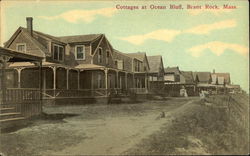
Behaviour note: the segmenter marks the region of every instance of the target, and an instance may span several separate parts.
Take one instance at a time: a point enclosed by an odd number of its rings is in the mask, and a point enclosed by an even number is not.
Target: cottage
[[[5,47],[23,53],[43,57],[43,66],[42,70],[43,76],[43,87],[44,97],[51,98],[62,98],[73,97],[77,98],[82,97],[107,97],[112,90],[123,91],[132,88],[143,88],[147,91],[147,73],[149,68],[145,53],[144,52],[143,57],[139,58],[122,53],[114,49],[104,34],[93,34],[69,36],[54,36],[33,30],[33,19],[29,16],[27,19],[27,28],[19,27],[9,40],[5,43]],[[11,72],[12,82],[8,84],[8,87],[25,88],[38,88],[37,84],[29,79],[36,78],[36,67],[32,64],[28,62],[16,63],[10,63],[8,67]],[[18,82],[14,81],[18,78]]]
[[[147,53],[142,52],[139,52],[135,53],[127,53],[127,55],[133,58],[133,62],[132,63],[134,76],[135,86],[134,86],[137,93],[148,93],[149,81],[148,74],[150,69],[148,60],[146,54]]]
[[[150,69],[149,72],[149,88],[150,92],[158,94],[163,92],[164,86],[164,69],[162,57],[161,55],[158,55],[154,56],[147,56],[147,57],[149,64]]]
[[[178,66],[176,67],[168,67],[164,69],[164,81],[167,82],[172,83],[176,82],[180,82],[180,79],[181,71],[180,71]]]
[[[184,86],[186,90],[188,95],[191,96],[197,95],[196,94],[196,84],[194,80],[192,71],[181,71],[180,80],[180,84]]]

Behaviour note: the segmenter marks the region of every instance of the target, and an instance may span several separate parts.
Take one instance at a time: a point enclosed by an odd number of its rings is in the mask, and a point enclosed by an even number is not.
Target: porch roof
[[[93,69],[104,69],[107,67],[93,64],[80,64],[76,66],[75,67],[75,68],[80,69],[90,70]]]
[[[23,53],[17,52],[19,51],[12,50],[8,48],[6,48],[0,47],[0,54],[3,55],[11,57],[12,58],[8,61],[11,62],[17,62],[32,61],[40,61],[44,58],[42,57],[36,56]]]
[[[35,67],[36,65],[34,63],[30,62],[16,62],[9,64],[8,68],[9,67]],[[48,62],[42,62],[42,66],[45,67],[51,66],[62,67],[68,67],[68,66],[56,63]]]

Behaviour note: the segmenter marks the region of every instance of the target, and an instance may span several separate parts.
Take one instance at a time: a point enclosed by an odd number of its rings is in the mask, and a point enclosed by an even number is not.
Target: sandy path
[[[169,110],[164,110],[166,113],[166,118],[156,120],[156,118],[159,114],[159,111],[151,111],[141,116],[112,117],[106,117],[105,119],[93,120],[81,121],[83,120],[74,120],[74,118],[70,118],[65,121],[69,122],[73,127],[78,127],[86,134],[87,138],[82,141],[78,144],[73,146],[70,146],[58,152],[48,151],[42,154],[63,155],[67,154],[72,155],[78,155],[82,154],[87,155],[96,155],[103,154],[101,155],[110,154],[120,154],[126,151],[140,142],[144,138],[153,133],[159,130],[163,124],[169,122],[173,117],[187,107],[185,106],[193,101],[190,101],[180,107]]]

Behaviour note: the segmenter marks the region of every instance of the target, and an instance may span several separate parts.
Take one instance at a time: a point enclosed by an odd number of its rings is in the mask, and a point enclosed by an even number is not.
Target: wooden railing
[[[124,90],[116,88],[109,89],[105,89],[102,88],[98,89],[84,89],[74,90],[56,89],[57,90],[51,89],[47,89],[44,91],[43,92],[43,96],[45,99],[52,98],[61,98],[65,97],[74,98],[93,97],[97,97],[110,96],[112,94],[123,94],[128,93],[124,91]]]
[[[1,91],[1,97],[0,101],[1,107],[14,107],[16,112],[20,112],[22,116],[27,117],[29,117],[40,114],[42,112],[42,108],[41,93],[39,89],[21,88],[9,88],[5,90],[5,97],[2,96],[2,92],[4,91]]]
[[[7,89],[6,89],[5,93],[5,97],[1,97],[2,99],[2,101],[9,102],[17,102],[28,101],[39,100],[40,98],[40,90],[38,89],[22,88],[9,88]]]

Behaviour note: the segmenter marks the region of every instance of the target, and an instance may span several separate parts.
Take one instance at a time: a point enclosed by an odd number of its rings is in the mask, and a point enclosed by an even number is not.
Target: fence
[[[209,96],[211,97],[207,98],[207,101],[212,103],[216,105],[213,107],[219,107],[227,109],[230,119],[235,119],[239,123],[246,128],[248,126],[249,122],[249,100],[247,95],[240,94],[236,94],[232,95],[229,94],[225,95],[219,95]]]

